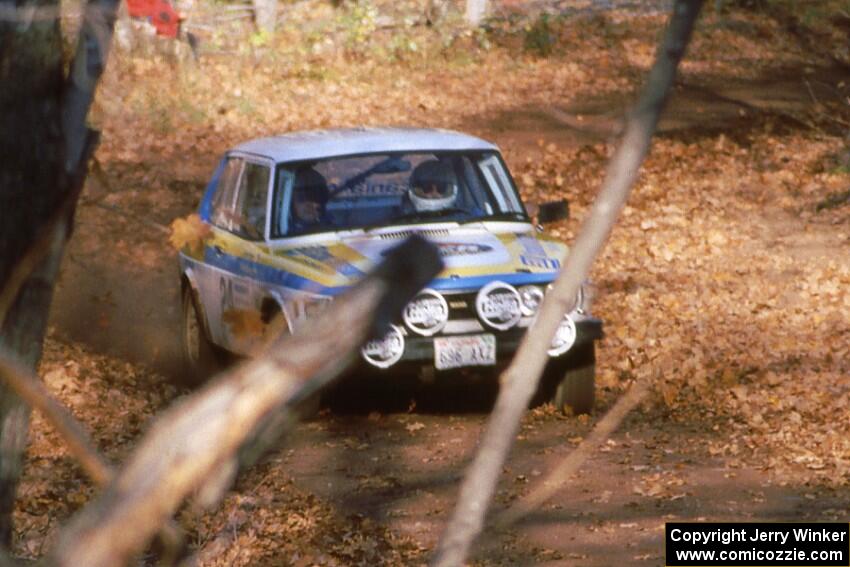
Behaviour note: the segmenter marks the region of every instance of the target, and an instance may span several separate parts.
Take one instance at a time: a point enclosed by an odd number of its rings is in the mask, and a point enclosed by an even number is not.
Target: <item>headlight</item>
[[[569,350],[575,342],[576,338],[576,327],[574,322],[569,315],[565,315],[560,325],[557,330],[549,349],[548,354],[553,357],[559,356]]]
[[[402,314],[405,324],[413,331],[424,336],[431,336],[442,330],[448,321],[449,311],[447,303],[444,297],[436,291],[429,289],[424,289],[411,301],[405,307]]]
[[[522,316],[521,300],[518,291],[512,286],[503,282],[494,281],[481,288],[476,297],[476,310],[482,321],[491,327],[500,330],[506,330],[517,324]]]
[[[364,345],[361,350],[361,354],[366,361],[379,368],[388,368],[400,360],[404,352],[405,343],[402,331],[397,325],[390,325],[390,329],[383,337],[371,340]]]
[[[531,316],[537,313],[544,296],[543,292],[539,287],[531,285],[520,287],[518,290],[521,302],[521,306],[522,314],[526,316]]]

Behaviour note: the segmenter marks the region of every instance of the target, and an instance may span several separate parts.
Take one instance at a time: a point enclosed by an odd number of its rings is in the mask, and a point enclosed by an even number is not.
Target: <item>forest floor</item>
[[[654,392],[567,486],[541,509],[506,531],[484,534],[473,558],[481,565],[655,565],[663,562],[665,521],[849,521],[850,502],[850,82],[845,37],[830,21],[801,32],[761,13],[708,14],[701,21],[632,198],[593,273],[597,294],[594,310],[606,323],[606,337],[598,347],[597,409],[590,417],[564,417],[547,404],[528,412],[499,486],[494,509],[503,509],[531,490],[581,440],[637,377],[654,377]],[[168,55],[115,52],[100,92],[95,120],[104,133],[57,289],[41,375],[50,389],[89,427],[99,449],[117,463],[127,456],[153,414],[190,392],[179,380],[177,253],[169,247],[167,225],[194,210],[217,159],[232,143],[277,131],[381,123],[447,127],[483,136],[501,147],[527,202],[567,196],[573,216],[551,230],[569,244],[598,188],[624,114],[651,62],[664,16],[615,10],[553,20],[536,36],[533,27],[495,27],[480,37],[412,27],[389,53],[378,26],[358,36],[363,20],[339,19],[331,42],[285,28],[279,44],[260,44],[231,56],[202,51],[198,63],[176,61]],[[271,455],[240,477],[220,509],[204,513],[187,509],[179,517],[204,565],[406,565],[426,562],[453,507],[460,481],[485,424],[491,392],[486,387],[450,386],[401,390],[391,384],[361,394],[345,407],[333,403],[288,436]],[[29,456],[16,513],[16,553],[35,558],[49,548],[58,528],[95,493],[54,432],[35,415]],[[208,44],[225,53],[230,47],[211,36]]]

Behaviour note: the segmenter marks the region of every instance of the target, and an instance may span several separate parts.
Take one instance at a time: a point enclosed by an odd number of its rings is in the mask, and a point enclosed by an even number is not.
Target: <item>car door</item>
[[[262,329],[258,324],[260,320],[260,305],[265,295],[266,281],[271,268],[263,261],[267,251],[268,219],[268,207],[272,164],[255,158],[246,158],[237,189],[234,206],[234,222],[230,230],[240,240],[236,260],[232,264],[220,286],[222,290],[223,332],[229,349],[240,354],[248,354],[256,348],[262,339]]]
[[[205,256],[207,269],[201,291],[208,321],[211,339],[217,344],[236,353],[247,353],[255,342],[252,337],[246,335],[244,323],[259,302],[263,268],[260,262],[268,232],[267,219],[268,198],[271,181],[272,164],[260,158],[233,155],[228,157],[216,192],[212,200],[210,218],[215,236]]]
[[[214,237],[209,239],[204,254],[203,262],[197,263],[193,268],[210,339],[213,343],[227,348],[227,342],[222,326],[223,306],[225,302],[224,294],[229,278],[227,267],[227,258],[221,241],[224,236],[229,234],[233,224],[234,208],[236,192],[244,167],[244,159],[237,156],[226,156],[213,192],[209,208],[209,221],[212,226]]]

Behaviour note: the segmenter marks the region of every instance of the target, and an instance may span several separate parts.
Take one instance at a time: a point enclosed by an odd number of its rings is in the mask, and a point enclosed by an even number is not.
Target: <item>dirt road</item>
[[[608,337],[599,348],[599,410],[589,419],[566,418],[545,407],[529,414],[503,476],[495,506],[502,509],[535,486],[580,440],[641,371],[678,374],[691,362],[707,370],[688,374],[631,416],[606,447],[587,463],[573,483],[545,507],[505,533],[489,535],[475,555],[486,564],[592,565],[659,564],[663,559],[663,526],[669,520],[847,521],[850,516],[846,445],[836,441],[836,462],[797,460],[804,444],[818,456],[831,419],[849,414],[828,404],[848,398],[846,346],[850,339],[846,294],[850,228],[845,208],[815,214],[815,199],[788,177],[800,158],[798,148],[772,149],[769,142],[751,138],[770,119],[782,130],[784,111],[812,104],[821,83],[836,84],[841,78],[824,73],[805,83],[795,78],[699,84],[683,81],[660,128],[662,143],[594,275],[600,289],[596,310],[608,323]],[[250,495],[266,475],[289,476],[297,487],[334,506],[342,515],[359,515],[432,548],[450,512],[464,468],[472,456],[486,417],[487,406],[459,407],[450,401],[469,397],[466,389],[449,389],[430,401],[388,387],[383,400],[364,395],[355,411],[327,410],[298,429],[236,492]],[[176,380],[178,312],[176,263],[163,234],[150,226],[187,214],[199,199],[205,174],[199,169],[172,180],[153,216],[146,213],[145,194],[122,212],[84,203],[62,273],[51,320],[57,336],[124,359],[144,364]],[[526,158],[539,160],[549,144],[603,161],[594,147],[615,133],[625,100],[608,99],[581,106],[519,108],[493,115],[470,117],[468,127],[493,139],[507,151],[515,173],[528,170]],[[777,440],[779,419],[799,420],[801,440]],[[573,211],[580,218],[591,196],[575,193]],[[579,227],[575,218],[557,229],[567,240]],[[775,414],[759,407],[763,393],[770,393]],[[696,393],[717,398],[712,403],[689,390],[704,381],[709,385]],[[598,177],[602,170],[586,164],[574,167]],[[725,167],[736,162],[744,169],[738,178]],[[796,397],[800,388],[823,397]],[[680,178],[665,177],[678,162]],[[708,146],[724,157],[702,155]]]

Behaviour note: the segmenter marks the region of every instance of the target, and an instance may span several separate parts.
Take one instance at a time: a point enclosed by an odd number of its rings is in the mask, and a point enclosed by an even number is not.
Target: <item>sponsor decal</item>
[[[474,243],[454,242],[439,242],[431,241],[438,249],[439,254],[444,258],[449,257],[470,256],[488,253],[494,250],[492,246]],[[381,256],[387,256],[392,250],[386,249],[381,252]]]
[[[450,239],[433,238],[429,240],[437,249],[443,259],[447,269],[457,269],[470,270],[504,264],[511,262],[511,256],[507,249],[495,238],[489,235],[483,235],[467,239],[462,236],[456,236]],[[392,245],[391,241],[370,238],[350,243],[351,247],[373,261],[379,261],[382,256],[386,256]],[[415,228],[410,232],[418,232]],[[422,230],[427,234],[427,228]],[[480,241],[486,239],[485,243]]]
[[[440,255],[444,257],[468,256],[487,253],[493,251],[493,247],[486,245],[474,243],[450,242],[436,242]]]
[[[520,255],[520,260],[523,265],[536,268],[551,270],[556,270],[560,269],[561,264],[559,260],[545,256],[536,256]]]
[[[330,194],[334,196],[334,199],[343,198],[349,198],[365,196],[393,196],[400,197],[407,193],[409,186],[405,184],[389,183],[361,183],[341,191],[340,192],[338,184],[329,184]]]
[[[516,238],[522,246],[525,253],[526,254],[531,257],[543,257],[547,256],[540,242],[536,238],[526,235],[520,235]]]

